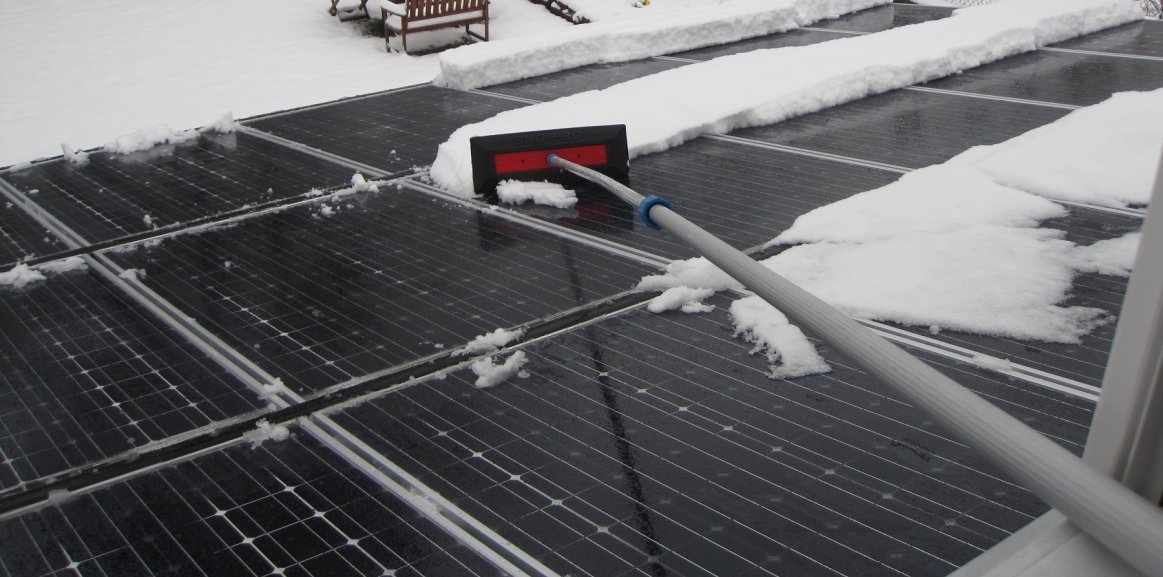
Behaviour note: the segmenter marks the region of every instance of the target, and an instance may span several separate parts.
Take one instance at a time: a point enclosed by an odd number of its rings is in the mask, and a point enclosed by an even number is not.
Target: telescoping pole
[[[549,164],[569,171],[606,188],[637,209],[640,217],[649,226],[669,231],[700,252],[707,259],[811,333],[824,340],[953,433],[1096,539],[1144,574],[1163,577],[1163,511],[1119,483],[1086,465],[1082,460],[910,354],[855,322],[850,317],[675,213],[670,202],[655,196],[645,198],[612,178],[551,154]]]

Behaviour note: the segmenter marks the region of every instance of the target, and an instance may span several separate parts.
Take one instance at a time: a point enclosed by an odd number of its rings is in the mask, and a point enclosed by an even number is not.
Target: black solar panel
[[[887,30],[893,28],[942,19],[950,16],[953,12],[952,8],[895,3],[857,12],[837,19],[822,21],[814,24],[813,27],[855,32],[872,33]]]
[[[252,410],[265,404],[224,370],[138,306],[85,271],[56,274],[46,280],[19,289],[0,287],[0,430],[3,459],[0,463],[0,487],[7,489],[34,480],[60,475],[68,470]]]
[[[312,189],[348,184],[353,174],[350,170],[245,134],[233,133],[225,135],[205,134],[195,143],[168,145],[129,155],[93,153],[87,166],[76,166],[62,160],[37,165],[29,169],[5,175],[5,179],[25,193],[37,190],[32,199],[89,242],[104,241],[267,202],[301,195]]]
[[[734,136],[912,168],[938,164],[974,146],[999,143],[1056,120],[1070,111],[1064,109],[911,90],[899,90],[863,99],[815,113],[790,119],[772,125],[735,131]]]
[[[604,89],[614,85],[645,76],[686,65],[686,63],[657,59],[646,59],[630,62],[601,64],[568,70],[488,87],[483,90],[500,94],[539,101],[547,101],[582,92]]]
[[[393,575],[397,577],[492,576],[498,571],[328,449],[300,431],[290,439],[277,443],[269,441],[256,448],[243,444],[149,473],[28,513],[0,521],[0,574],[19,576],[79,574],[114,577],[137,575],[213,575],[239,577],[253,575]]]
[[[6,271],[16,263],[30,257],[53,253],[66,248],[18,206],[4,199],[0,199],[0,271]]]
[[[341,200],[333,216],[321,216],[318,204],[247,220],[229,228],[173,238],[155,248],[115,257],[125,268],[145,268],[147,284],[298,391],[311,391],[454,348],[497,328],[508,328],[628,289],[650,268],[492,216],[394,187],[380,193]]]
[[[1163,23],[1158,21],[1144,20],[1071,40],[1054,45],[1055,48],[1096,51],[1117,54],[1163,58]]]
[[[421,86],[299,111],[292,114],[271,116],[247,121],[248,126],[381,169],[386,173],[395,173],[430,164],[436,156],[437,147],[458,127],[480,121],[506,110],[523,106],[516,102],[431,86]]]
[[[682,215],[741,250],[769,241],[801,214],[864,190],[881,186],[895,180],[899,175],[891,172],[710,139],[699,139],[675,149],[634,159],[631,163],[631,186],[643,195],[659,195],[670,199]],[[670,258],[693,257],[693,250],[672,235],[647,228],[628,207],[605,192],[596,192],[589,206],[595,207],[605,202],[609,208],[580,210],[578,215],[566,215],[553,221],[571,228]]]
[[[1001,61],[964,71],[959,74],[930,82],[925,86],[989,95],[1083,106],[1097,104],[1117,92],[1151,90],[1163,87],[1163,61],[1142,60],[1098,55],[1041,51],[1009,57]]]
[[[470,373],[421,384],[336,415],[339,422],[491,527],[559,572],[580,575],[615,575],[635,571],[667,575],[874,574],[944,575],[1044,511],[1046,506],[981,463],[979,457],[832,354],[835,373],[788,382],[769,380],[764,359],[748,355],[749,345],[731,338],[723,297],[716,297],[717,311],[709,315],[631,313],[528,347],[530,378],[513,380],[495,389],[475,390]],[[1078,452],[1084,439],[1092,407],[1065,396],[1003,381],[967,367],[938,366]]]

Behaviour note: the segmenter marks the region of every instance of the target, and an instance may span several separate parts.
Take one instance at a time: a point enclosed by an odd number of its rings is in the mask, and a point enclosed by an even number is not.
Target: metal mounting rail
[[[664,199],[642,196],[612,178],[552,154],[548,162],[602,186],[636,208],[647,225],[667,230],[698,250],[706,258],[807,330],[831,345],[945,427],[1096,539],[1144,574],[1163,577],[1163,511],[1123,485],[1093,469],[1076,456],[823,301],[675,213]]]

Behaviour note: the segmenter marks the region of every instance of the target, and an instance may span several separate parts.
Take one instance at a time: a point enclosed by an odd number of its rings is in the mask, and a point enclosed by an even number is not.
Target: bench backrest
[[[470,12],[479,11],[486,8],[489,0],[407,0],[407,17],[411,20],[433,18]]]

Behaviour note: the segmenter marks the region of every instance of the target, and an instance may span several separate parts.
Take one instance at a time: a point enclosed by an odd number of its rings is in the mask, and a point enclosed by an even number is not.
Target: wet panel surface
[[[898,27],[942,19],[951,16],[953,12],[952,8],[893,3],[888,5],[865,10],[836,19],[817,22],[813,27],[855,32],[874,33]]]
[[[428,165],[434,160],[438,146],[457,128],[491,117],[503,111],[523,106],[513,101],[426,85],[418,87],[340,102],[283,115],[276,115],[244,122],[248,126],[393,173]]]
[[[315,391],[340,382],[442,352],[500,327],[509,328],[631,288],[649,268],[498,218],[394,187],[382,193],[343,198],[334,205],[321,203],[248,220],[228,228],[172,238],[158,247],[118,256],[126,268],[141,268],[148,272],[145,283],[297,391]]]
[[[786,120],[774,125],[734,131],[734,136],[912,168],[919,168],[943,162],[973,146],[999,143],[1056,120],[1069,112],[1062,109],[909,90],[899,90],[870,97],[815,113]]]
[[[394,496],[367,480],[363,474],[307,435],[297,431],[292,439],[255,448],[244,444],[133,478],[0,523],[0,574],[18,576],[78,574],[113,577],[137,575],[294,576],[339,576],[394,575],[398,577],[495,576],[495,568],[459,544]]]
[[[1108,98],[1115,92],[1152,90],[1163,86],[1163,61],[1139,60],[1104,56],[1042,51],[1008,57],[1001,61],[964,71],[960,74],[929,82],[923,86],[998,96],[1028,99],[1081,106],[1096,104]]]
[[[894,181],[900,175],[881,170],[849,165],[728,142],[703,138],[665,152],[637,158],[631,161],[630,186],[643,195],[660,195],[673,202],[677,212],[737,248],[746,249],[769,241],[792,223],[796,217],[818,207]],[[627,206],[603,191],[584,197],[576,212],[554,217],[552,212],[545,213],[552,221],[633,247],[669,258],[683,258],[695,255],[693,249],[669,233],[648,229]]]
[[[706,61],[725,56],[758,50],[803,46],[851,37],[852,35],[837,31],[795,29],[782,33],[749,39],[724,45],[708,47],[671,54],[672,57],[702,61]]]
[[[4,488],[54,475],[156,441],[262,407],[256,395],[168,328],[84,270],[52,275],[46,280],[18,289],[0,287],[0,428],[0,445],[4,456],[0,466],[0,487]]]
[[[687,575],[889,575],[944,575],[1044,512],[1046,507],[1021,488],[1003,480],[975,454],[832,354],[834,373],[787,382],[768,379],[764,359],[747,354],[751,345],[732,339],[723,297],[716,297],[717,311],[708,316],[631,313],[526,348],[530,376],[482,391],[471,386],[472,374],[457,373],[443,381],[430,381],[341,413],[337,420],[482,521],[559,572],[580,575],[648,574]],[[998,379],[970,367],[937,364],[943,370],[1078,453],[1093,406],[1074,399]]]
[[[1152,20],[1144,20],[1053,45],[1056,48],[1087,50],[1120,54],[1159,57],[1163,57],[1163,22]]]
[[[88,242],[104,241],[277,200],[301,195],[312,189],[348,184],[352,170],[240,133],[226,134],[203,134],[196,143],[160,146],[147,151],[127,155],[92,153],[88,164],[80,167],[64,161],[45,162],[27,170],[4,175],[7,180]]]
[[[484,88],[485,91],[544,102],[586,91],[603,89],[641,77],[683,66],[684,63],[655,59],[647,59],[631,62],[593,65],[559,72]]]

